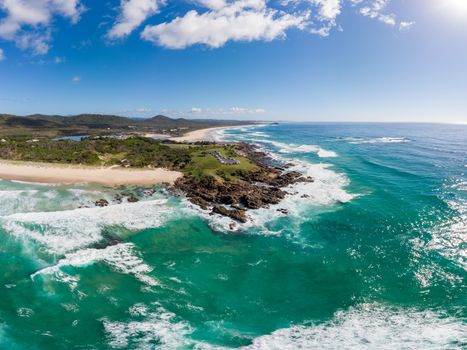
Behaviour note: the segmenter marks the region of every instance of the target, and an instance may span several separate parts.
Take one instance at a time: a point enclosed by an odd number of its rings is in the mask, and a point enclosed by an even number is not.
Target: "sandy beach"
[[[206,141],[210,140],[209,135],[216,130],[225,129],[225,127],[211,127],[213,128],[208,128],[196,130],[188,133],[182,136],[176,137],[171,138],[172,141],[181,142],[191,142]]]
[[[266,125],[263,123],[256,123],[254,124],[249,124],[230,126],[214,127],[202,129],[197,130],[189,132],[182,136],[174,137],[170,138],[170,140],[178,142],[189,142],[210,141],[214,141],[214,138],[210,136],[213,132],[220,130],[232,129],[243,127],[250,127],[255,126]]]
[[[174,183],[178,178],[182,176],[182,173],[159,168],[155,169],[128,169],[113,167],[102,168],[98,167],[62,165],[58,164],[9,161],[0,161],[0,179],[27,181],[45,183],[80,183],[85,182],[109,185],[147,185],[163,183]]]

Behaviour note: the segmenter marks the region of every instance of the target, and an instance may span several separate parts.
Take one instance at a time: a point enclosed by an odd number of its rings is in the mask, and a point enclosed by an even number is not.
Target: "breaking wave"
[[[309,154],[311,153],[315,154],[320,158],[332,158],[338,156],[336,152],[329,150],[323,148],[315,145],[301,145],[284,143],[275,141],[268,140],[250,139],[256,142],[269,144],[276,148],[278,153],[285,154]]]
[[[249,222],[241,224],[221,215],[211,215],[209,211],[201,211],[212,227],[217,230],[224,231],[234,231],[245,230],[253,227],[260,228],[263,233],[278,233],[266,228],[263,224],[274,221],[282,217],[291,217],[296,224],[308,218],[302,214],[310,209],[333,205],[339,203],[345,203],[350,201],[357,196],[346,191],[345,187],[349,184],[349,180],[342,174],[338,173],[331,169],[332,164],[311,164],[303,161],[293,160],[294,165],[289,168],[290,171],[297,171],[301,173],[306,177],[311,177],[315,181],[293,184],[283,189],[288,194],[279,204],[271,205],[267,208],[262,208],[248,211]]]
[[[50,212],[41,212],[19,213],[6,216],[0,219],[3,229],[20,239],[29,239],[40,244],[53,254],[64,254],[74,250],[86,247],[103,239],[102,232],[106,227],[117,227],[133,231],[160,226],[181,211],[174,211],[167,199],[156,199],[130,204],[111,205],[103,208],[84,208]]]
[[[112,348],[116,349],[129,348],[147,349],[155,347],[161,347],[169,349],[173,349],[185,347],[195,344],[185,336],[193,332],[192,328],[185,322],[176,320],[176,315],[166,310],[155,302],[155,305],[147,306],[143,304],[139,304],[135,305],[129,309],[129,314],[134,317],[141,319],[126,322],[116,321],[112,321],[106,318],[101,320],[103,324],[108,344]],[[149,311],[150,308],[155,308],[155,311]]]
[[[291,185],[283,189],[288,194],[278,205],[272,205],[267,208],[263,208],[248,211],[249,222],[241,224],[229,218],[216,214],[211,214],[210,210],[205,211],[193,206],[186,201],[186,205],[201,214],[209,223],[213,229],[220,231],[242,231],[252,228],[260,228],[262,233],[271,234],[281,234],[264,226],[267,223],[272,222],[282,217],[292,217],[295,224],[305,220],[304,212],[312,208],[316,208],[335,204],[348,202],[357,196],[346,191],[345,187],[349,185],[349,181],[346,176],[331,169],[332,164],[312,163],[294,158],[290,158],[290,155],[304,153],[316,153],[320,158],[337,157],[337,153],[312,145],[300,145],[290,144],[269,140],[251,138],[252,130],[251,126],[243,128],[230,128],[245,133],[237,135],[226,134],[224,129],[217,131],[219,139],[231,141],[240,139],[257,142],[257,146],[275,160],[290,164],[288,170],[300,172],[303,176],[312,178],[314,182],[299,183]],[[266,145],[271,145],[275,149],[274,153]]]
[[[64,258],[59,260],[55,265],[44,268],[31,275],[31,279],[35,279],[38,275],[43,277],[49,275],[54,276],[56,280],[70,284],[73,290],[76,287],[79,277],[68,275],[61,270],[65,266],[80,267],[90,265],[98,262],[102,262],[107,264],[115,271],[119,273],[132,275],[141,282],[150,286],[155,286],[160,284],[157,280],[147,275],[153,269],[143,261],[138,255],[132,243],[121,243],[116,245],[107,247],[103,249],[83,249],[73,253],[65,254]]]
[[[365,144],[386,143],[403,143],[410,142],[410,140],[406,138],[402,137],[389,137],[369,138],[365,138],[347,137],[349,138],[344,138],[348,143],[353,144]]]
[[[460,349],[467,345],[467,324],[461,320],[446,315],[440,312],[420,311],[409,309],[391,309],[378,304],[364,304],[357,307],[344,311],[337,312],[331,321],[319,325],[299,326],[278,330],[269,335],[262,336],[255,339],[252,345],[244,348],[246,350],[277,349],[318,349],[323,350],[330,349],[379,349],[383,350],[404,349],[422,350],[435,349]]]
[[[467,324],[442,312],[428,311],[418,311],[414,309],[391,308],[374,303],[361,305],[337,312],[332,319],[321,324],[311,322],[277,330],[270,334],[254,338],[251,345],[241,347],[242,350],[260,350],[279,349],[283,350],[304,349],[328,350],[341,349],[379,349],[383,350],[402,349],[422,350],[435,349],[462,349],[467,343]],[[167,311],[156,302],[149,306],[137,304],[130,308],[128,312],[133,320],[125,322],[102,319],[109,346],[116,349],[132,347],[139,348],[148,348],[152,346],[159,346],[165,348],[221,349],[225,348],[190,339],[193,329],[187,322],[178,319],[175,314]],[[155,307],[154,311],[148,310]]]

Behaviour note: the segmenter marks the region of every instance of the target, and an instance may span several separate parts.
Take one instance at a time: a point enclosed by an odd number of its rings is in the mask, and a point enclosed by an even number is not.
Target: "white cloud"
[[[0,48],[0,62],[4,60],[5,59],[5,55],[3,49]]]
[[[288,31],[293,28],[306,31],[324,37],[329,35],[335,29],[343,30],[338,23],[339,16],[348,8],[343,6],[349,4],[355,8],[359,14],[382,22],[402,31],[410,29],[415,23],[410,21],[398,21],[396,15],[387,10],[391,0],[280,0],[276,1],[262,0],[184,0],[184,8],[188,7],[187,11],[166,21],[164,16],[156,19],[156,24],[147,25],[139,36],[145,40],[167,48],[180,49],[199,44],[214,48],[221,47],[230,41],[242,42],[259,41],[269,41],[280,38],[285,38]],[[62,17],[76,24],[84,10],[81,0],[0,0],[0,39],[14,41],[19,48],[32,50],[34,54],[42,55],[47,53],[51,48],[54,18]],[[106,38],[112,40],[122,39],[128,36],[148,19],[158,13],[168,0],[119,0],[119,13],[113,24],[106,34]],[[84,40],[72,47],[79,49],[93,45],[89,40]]]
[[[399,25],[399,30],[402,31],[410,30],[415,24],[417,22],[411,21],[407,21],[409,22],[403,21],[401,21]]]
[[[243,113],[247,111],[247,109],[242,107],[231,107],[230,110],[231,112],[236,113]]]
[[[115,24],[107,33],[107,38],[112,39],[119,39],[124,38],[130,34],[149,17],[159,12],[159,8],[164,4],[164,0],[121,0],[120,5],[121,12]]]
[[[139,108],[136,111],[139,113],[148,113],[152,112],[152,109],[143,107]]]
[[[335,20],[338,15],[340,15],[341,11],[342,1],[340,0],[311,0],[311,3],[317,5],[319,8],[319,17],[324,20],[331,20],[331,21]]]
[[[195,114],[203,112],[202,111],[202,109],[197,107],[192,107],[191,109],[191,113]]]
[[[369,5],[360,8],[360,13],[364,16],[379,20],[380,21],[391,26],[396,26],[396,19],[394,14],[387,14],[383,13],[389,2],[389,0],[373,0]],[[360,3],[360,1],[354,2],[355,3]]]
[[[173,49],[182,49],[195,44],[203,44],[213,48],[221,47],[228,41],[250,41],[261,40],[270,41],[277,38],[285,37],[285,30],[294,27],[303,29],[309,13],[291,14],[266,7],[266,0],[240,0],[226,5],[218,9],[199,14],[196,10],[191,10],[181,17],[176,18],[172,21],[152,26],[146,26],[141,36],[146,40]]]
[[[196,3],[203,7],[213,10],[219,10],[226,6],[226,1],[224,0],[197,0]]]
[[[60,16],[68,19],[73,23],[77,22],[84,8],[79,0],[0,0],[0,12],[6,13],[4,17],[0,18],[0,38],[7,40],[14,41],[19,48],[26,49],[32,49],[35,54],[41,55],[47,53],[50,48],[51,34],[51,24],[54,16]]]
[[[253,108],[235,107],[231,107],[229,111],[233,114],[260,114],[265,113],[265,109],[261,108]]]
[[[81,82],[81,76],[74,76],[72,79],[72,83],[77,84]]]

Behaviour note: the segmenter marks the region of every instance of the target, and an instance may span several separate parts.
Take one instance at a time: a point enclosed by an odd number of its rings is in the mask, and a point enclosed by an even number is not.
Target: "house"
[[[223,156],[220,152],[214,151],[216,152],[212,152],[212,154],[221,164],[226,165],[237,165],[241,162],[236,159],[232,158],[227,158]]]

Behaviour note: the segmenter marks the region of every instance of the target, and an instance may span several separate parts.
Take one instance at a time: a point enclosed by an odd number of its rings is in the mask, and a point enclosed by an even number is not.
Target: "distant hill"
[[[208,127],[223,126],[231,126],[250,123],[243,121],[198,119],[190,119],[182,118],[174,119],[166,116],[158,115],[147,119],[131,118],[113,115],[89,114],[83,114],[72,116],[48,115],[36,114],[25,116],[19,116],[7,114],[0,114],[0,135],[24,136],[28,136],[32,135],[40,137],[61,136],[91,134],[104,134],[120,132],[142,132],[167,133],[175,135],[179,135],[189,131]]]

